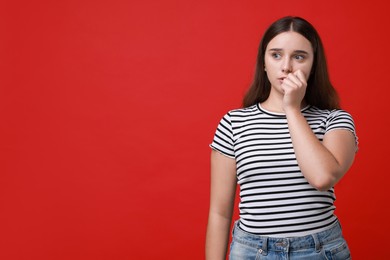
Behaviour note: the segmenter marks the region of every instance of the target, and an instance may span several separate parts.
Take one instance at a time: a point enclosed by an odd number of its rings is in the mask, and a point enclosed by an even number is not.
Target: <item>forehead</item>
[[[307,52],[313,52],[312,47],[310,42],[305,37],[300,34],[296,32],[291,31],[285,32],[279,34],[272,39],[268,44],[266,50],[277,48],[275,49],[284,49],[282,50],[288,51],[303,50]]]

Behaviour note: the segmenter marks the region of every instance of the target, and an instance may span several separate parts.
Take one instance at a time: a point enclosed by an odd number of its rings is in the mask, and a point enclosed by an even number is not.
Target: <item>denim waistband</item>
[[[320,251],[323,245],[342,236],[342,232],[341,227],[337,220],[329,229],[316,233],[309,235],[298,237],[292,237],[282,238],[262,236],[249,233],[239,228],[239,221],[236,221],[233,230],[233,239],[235,240],[253,247],[261,248],[263,252],[272,251],[295,251],[305,249],[314,248],[316,251]]]

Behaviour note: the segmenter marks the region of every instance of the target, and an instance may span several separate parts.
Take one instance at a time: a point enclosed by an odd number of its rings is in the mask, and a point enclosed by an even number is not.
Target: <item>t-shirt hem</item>
[[[209,147],[214,150],[227,157],[233,159],[235,159],[235,157],[228,154],[222,151],[215,147],[211,144],[210,143]]]

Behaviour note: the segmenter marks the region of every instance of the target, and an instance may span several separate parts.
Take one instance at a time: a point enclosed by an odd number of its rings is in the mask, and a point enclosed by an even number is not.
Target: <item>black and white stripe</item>
[[[247,108],[233,110],[226,114],[221,120],[216,131],[211,147],[225,155],[236,160],[238,184],[240,185],[240,227],[245,231],[255,234],[277,237],[283,237],[300,236],[319,232],[328,228],[338,219],[334,214],[334,202],[336,198],[333,188],[327,191],[319,191],[313,188],[303,176],[297,163],[285,115],[267,111],[257,104]],[[301,111],[311,128],[319,140],[322,141],[325,133],[334,129],[346,129],[352,131],[357,141],[353,119],[350,114],[343,110],[321,110],[311,105]]]

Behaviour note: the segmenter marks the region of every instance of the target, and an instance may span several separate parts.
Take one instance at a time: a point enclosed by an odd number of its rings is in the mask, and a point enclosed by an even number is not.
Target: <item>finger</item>
[[[305,74],[300,70],[298,70],[294,72],[294,74],[299,80],[305,84],[306,84],[306,79]]]
[[[297,86],[300,87],[303,85],[303,82],[299,79],[297,75],[291,73],[289,74],[288,75],[286,79],[290,81]]]
[[[290,80],[291,79],[285,78],[283,81],[282,85],[281,85],[284,92],[284,93],[289,92],[297,88],[297,84]]]
[[[287,87],[296,87],[296,83],[292,80],[291,79],[286,77],[283,81],[283,84],[281,84]]]

